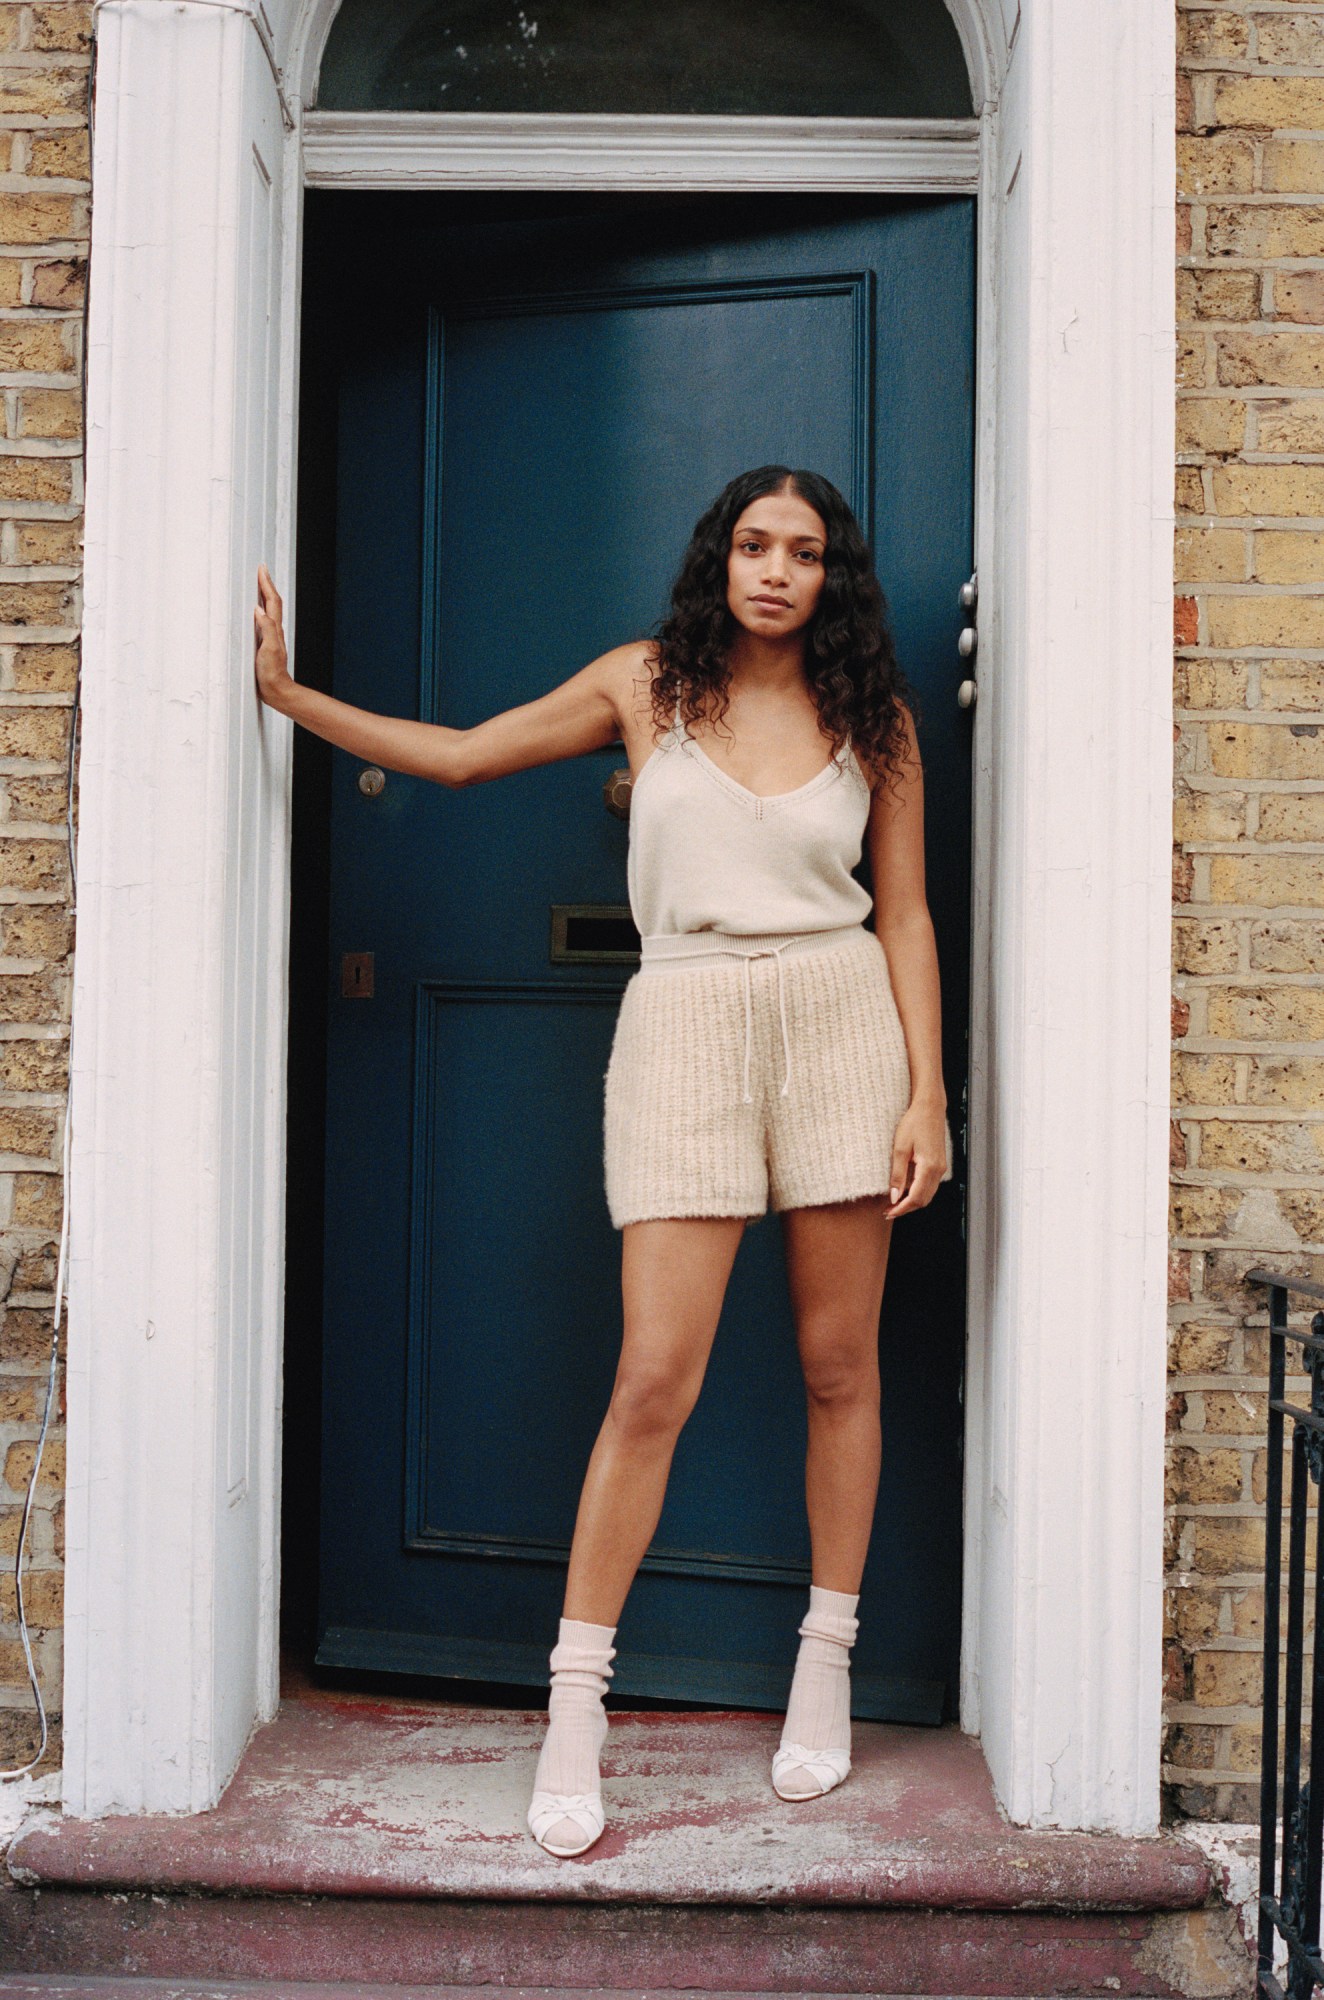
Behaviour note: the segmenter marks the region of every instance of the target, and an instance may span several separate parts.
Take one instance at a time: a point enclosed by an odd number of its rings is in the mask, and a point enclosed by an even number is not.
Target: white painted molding
[[[310,186],[381,188],[758,190],[905,192],[973,192],[979,184],[979,128],[977,120],[883,120],[506,114],[309,111],[302,122],[305,177]]]
[[[252,560],[270,547],[288,579],[292,540],[301,199],[342,142],[306,103],[336,0],[267,0],[297,130],[284,144],[271,70],[243,12],[228,7],[115,0],[101,19],[89,347],[86,658],[72,1108],[66,1800],[76,1813],[208,1807],[275,1699],[283,1164],[287,725],[254,711],[247,664]],[[1172,400],[1173,22],[1149,0],[1024,0],[1018,27],[1004,25],[1004,0],[948,0],[974,65],[981,126],[895,137],[918,169],[926,143],[973,182],[969,150],[981,159],[977,511],[980,648],[976,733],[963,1722],[980,1730],[1003,1806],[1023,1823],[1147,1832],[1157,1823],[1165,1311]],[[773,185],[741,174],[792,171],[719,119],[675,149],[710,186]],[[797,137],[799,186],[861,186],[858,144],[826,145]],[[410,180],[373,181],[367,151],[349,171],[355,185],[469,185],[434,133]],[[255,230],[255,164],[272,177],[269,229]],[[587,181],[540,184],[618,186],[619,155]],[[272,287],[263,301],[252,274],[269,255]]]

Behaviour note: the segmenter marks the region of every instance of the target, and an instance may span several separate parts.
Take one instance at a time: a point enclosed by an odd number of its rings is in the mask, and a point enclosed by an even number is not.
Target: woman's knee
[[[880,1395],[880,1386],[876,1327],[865,1328],[848,1320],[834,1319],[801,1329],[801,1356],[806,1392],[811,1405],[827,1411],[877,1406]]]
[[[652,1361],[623,1362],[616,1378],[608,1414],[613,1426],[630,1442],[644,1442],[678,1436],[694,1406],[699,1391],[684,1371],[669,1369]]]

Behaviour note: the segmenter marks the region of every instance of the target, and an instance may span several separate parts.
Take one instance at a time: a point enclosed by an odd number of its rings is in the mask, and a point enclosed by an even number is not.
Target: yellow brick
[[[1254,536],[1252,560],[1253,575],[1257,580],[1268,583],[1324,582],[1324,533],[1301,531],[1262,531]]]
[[[1262,65],[1295,68],[1324,66],[1324,22],[1319,17],[1292,14],[1282,15],[1262,12],[1257,15],[1257,59]]]
[[[50,1110],[0,1105],[0,1151],[45,1156],[52,1150],[55,1132],[55,1114]]]
[[[1281,517],[1324,517],[1324,465],[1220,465],[1213,470],[1214,506],[1218,514]]]
[[[1324,793],[1299,794],[1283,793],[1267,793],[1261,799],[1257,839],[1269,842],[1324,842]],[[1316,858],[1316,865],[1324,874],[1324,855]]]
[[[1312,130],[1324,128],[1324,78],[1232,76],[1219,78],[1215,94],[1215,120],[1218,125]]]
[[[73,367],[73,325],[0,320],[0,372],[28,371],[36,373],[67,373]]]
[[[1235,1502],[1242,1497],[1242,1460],[1240,1451],[1224,1447],[1205,1450],[1190,1446],[1180,1446],[1170,1452],[1167,1470],[1167,1495],[1172,1502],[1202,1504]]]
[[[3,789],[10,800],[10,821],[43,821],[52,823],[66,820],[67,788],[65,775],[61,773],[27,778],[11,775],[3,781]]]
[[[1172,1238],[1220,1241],[1228,1235],[1244,1196],[1242,1190],[1200,1186],[1177,1185],[1170,1189],[1169,1216],[1169,1232]]]
[[[1176,579],[1180,582],[1213,580],[1240,581],[1246,578],[1247,539],[1240,530],[1223,530],[1179,528],[1176,534],[1174,555]]]
[[[63,1617],[63,1572],[58,1569],[34,1569],[26,1567],[23,1581],[24,1607],[29,1628],[38,1631],[60,1628]],[[11,1568],[0,1576],[0,1620],[13,1624],[17,1617],[15,1580]]]
[[[15,707],[0,709],[0,757],[31,757],[43,760],[64,759],[68,740],[69,711],[65,708],[43,706],[30,708]],[[0,609],[3,609],[3,595],[0,589]]]
[[[1317,1191],[1302,1189],[1287,1189],[1276,1193],[1277,1208],[1289,1227],[1303,1243],[1314,1245],[1324,1241],[1324,1196]]]
[[[1296,320],[1299,326],[1324,326],[1324,270],[1278,270],[1274,275],[1274,319],[1279,320]]]
[[[19,1172],[13,1176],[14,1197],[13,1220],[16,1226],[58,1228],[61,1220],[62,1185],[60,1177],[52,1174]]]
[[[25,565],[50,564],[65,566],[77,565],[82,559],[82,525],[80,520],[38,520],[14,523],[13,561]]]
[[[89,140],[86,129],[56,129],[48,131],[33,130],[29,143],[29,174],[33,177],[86,180],[90,172]],[[1250,180],[1229,185],[1228,191],[1239,191],[1251,185]]]
[[[78,438],[81,430],[81,399],[78,390],[50,389],[24,390],[20,396],[19,437]]]
[[[1222,1708],[1258,1704],[1262,1690],[1262,1661],[1255,1652],[1219,1653],[1198,1654],[1194,1663],[1193,1695],[1196,1703],[1202,1706]]]
[[[31,8],[32,48],[44,51],[82,51],[90,47],[91,7],[80,4],[60,4],[60,0],[54,0],[54,4],[37,4]]]
[[[1316,662],[1266,658],[1260,665],[1261,699],[1262,708],[1273,710],[1311,712],[1324,708],[1324,664]]]
[[[1254,185],[1254,147],[1252,141],[1241,135],[1218,135],[1212,136],[1179,134],[1177,139],[1178,187],[1182,193],[1199,196],[1223,193],[1250,192]]]
[[[1251,1059],[1248,1081],[1248,1102],[1257,1106],[1279,1106],[1292,1109],[1324,1110],[1324,1058],[1294,1057],[1286,1060]]]
[[[1188,1375],[1218,1374],[1228,1366],[1232,1329],[1226,1325],[1191,1320],[1172,1329],[1170,1340],[1170,1365],[1173,1372]]]
[[[65,459],[0,455],[0,499],[7,500],[65,503],[70,498],[72,481],[71,460]]]
[[[1248,669],[1242,662],[1222,660],[1191,659],[1175,662],[1174,697],[1177,707],[1193,709],[1245,708],[1248,688]]]
[[[0,1042],[0,1086],[6,1090],[57,1091],[64,1089],[67,1078],[66,1049],[63,1043],[42,1041],[18,1041],[6,1039]]]
[[[1324,192],[1324,143],[1311,140],[1268,140],[1263,148],[1263,188],[1272,193]],[[1245,191],[1239,188],[1231,191]]]
[[[1203,335],[1179,334],[1176,345],[1176,381],[1180,388],[1197,388],[1205,385],[1207,376],[1206,345]]]
[[[1172,1064],[1172,1094],[1174,1103],[1203,1106],[1226,1105],[1236,1101],[1236,1067],[1233,1057],[1175,1051]]]
[[[1192,975],[1233,973],[1238,970],[1240,962],[1240,941],[1237,926],[1232,923],[1212,923],[1181,920],[1174,924],[1173,966],[1175,971]]]
[[[1212,1576],[1262,1570],[1264,1559],[1264,1531],[1262,1521],[1256,1518],[1234,1517],[1201,1517],[1193,1520],[1194,1566],[1197,1573]]]
[[[0,242],[11,244],[30,244],[71,238],[82,234],[85,228],[86,207],[82,196],[65,194],[24,193],[0,193]],[[4,80],[0,77],[0,93]],[[0,109],[4,100],[0,95]]]
[[[0,583],[0,624],[51,626],[67,625],[75,621],[74,602],[71,585],[64,581],[23,583]],[[0,732],[5,726],[0,721]]]
[[[15,307],[21,305],[22,261],[15,257],[0,257],[0,306]]]
[[[34,840],[0,840],[0,886],[29,889],[64,890],[67,882],[67,854],[63,843],[53,839]],[[49,1000],[42,995],[33,979],[12,980],[0,975],[0,1019],[40,1020],[48,1017],[41,1010],[49,1007]]]
[[[1219,384],[1236,386],[1257,384],[1312,388],[1324,385],[1324,333],[1280,332],[1271,334],[1225,333],[1218,337],[1217,371]],[[1319,249],[1298,254],[1324,254],[1324,209],[1320,209],[1318,227]]]
[[[1208,607],[1209,643],[1216,647],[1249,648],[1265,646],[1315,649],[1324,648],[1324,596],[1312,597],[1266,594],[1262,595],[1211,598]]]
[[[1241,838],[1245,830],[1245,795],[1241,792],[1195,790],[1179,782],[1174,798],[1174,833],[1177,840],[1185,842],[1227,841]]]
[[[1324,857],[1293,854],[1236,855],[1216,853],[1210,861],[1211,899],[1215,903],[1310,907],[1324,906]]]
[[[1252,205],[1211,205],[1207,217],[1206,245],[1209,256],[1265,259],[1318,256],[1324,243],[1324,221],[1314,205],[1278,204]],[[1220,379],[1258,379],[1253,377],[1220,377]]]
[[[53,116],[86,117],[87,89],[86,66],[76,68],[43,70],[12,67],[0,73],[0,115],[18,118],[29,117],[37,119]]]
[[[5,955],[32,958],[60,959],[66,956],[72,943],[72,919],[69,912],[44,904],[14,904],[3,913],[0,930]],[[39,1057],[42,1063],[48,1062],[61,1072],[66,1066],[66,1051],[62,1042],[45,1042],[38,1044],[6,1042],[4,1048],[45,1050],[49,1055]],[[27,1084],[23,1088],[46,1088],[45,1084]]]
[[[1209,1033],[1224,1040],[1289,1042],[1324,1040],[1324,991],[1307,987],[1262,985],[1258,987],[1211,989],[1208,1004]]]
[[[1263,1588],[1251,1587],[1225,1593],[1231,1614],[1233,1636],[1263,1639]]]
[[[1263,1436],[1266,1420],[1266,1400],[1263,1393],[1246,1391],[1210,1390],[1203,1393],[1205,1435],[1213,1436]]]
[[[1178,57],[1199,61],[1239,62],[1247,56],[1249,45],[1249,24],[1244,16],[1201,9],[1197,11],[1178,11]]]
[[[1183,398],[1176,405],[1176,449],[1184,453],[1226,454],[1241,451],[1245,442],[1246,405],[1242,401],[1232,398]]]
[[[33,273],[31,300],[33,307],[63,312],[77,312],[83,308],[86,291],[86,261],[81,259],[64,259],[36,264]]]
[[[28,1423],[38,1418],[36,1381],[0,1377],[0,1423]]]
[[[1272,918],[1252,922],[1249,933],[1251,965],[1256,969],[1287,972],[1316,971],[1324,972],[1324,925],[1317,920],[1293,918]]]
[[[1209,1119],[1202,1126],[1200,1159],[1202,1171],[1224,1169],[1246,1173],[1318,1173],[1324,1153],[1324,1124]]]
[[[1180,269],[1177,274],[1177,317],[1179,322],[1198,321],[1240,322],[1259,319],[1260,281],[1257,273],[1239,270],[1205,269]]]
[[[1177,511],[1187,513],[1205,513],[1205,506],[1202,477],[1198,468],[1178,465],[1175,469],[1174,502]]]
[[[17,1493],[24,1492],[31,1477],[36,1455],[36,1440],[18,1440],[10,1444],[5,1456],[4,1480]],[[37,1484],[39,1490],[64,1487],[65,1449],[63,1438],[48,1435],[42,1454],[41,1466]]]
[[[1324,400],[1315,402],[1263,403],[1257,407],[1258,450],[1271,453],[1293,453],[1324,452]]]
[[[1247,1772],[1256,1772],[1260,1769],[1262,1742],[1262,1725],[1258,1723],[1242,1723],[1233,1725],[1229,1732],[1229,1741],[1225,1761],[1226,1769]]]

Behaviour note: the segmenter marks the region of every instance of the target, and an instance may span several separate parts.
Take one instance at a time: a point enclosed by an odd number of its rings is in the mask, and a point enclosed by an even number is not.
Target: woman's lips
[[[754,596],[751,601],[771,608],[790,609],[789,600],[767,596]]]

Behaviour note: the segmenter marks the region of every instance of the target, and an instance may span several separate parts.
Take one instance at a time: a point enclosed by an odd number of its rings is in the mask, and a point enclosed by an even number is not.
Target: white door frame
[[[1165,1309],[1172,428],[1173,20],[1150,0],[1026,0],[1009,27],[1000,0],[948,0],[970,59],[978,121],[613,120],[345,115],[309,111],[332,0],[101,0],[89,361],[86,650],[72,1099],[65,1799],[70,1811],[199,1810],[216,1802],[252,1730],[275,1711],[290,726],[258,708],[246,670],[256,556],[292,580],[301,220],[304,184],[977,188],[980,198],[976,541],[981,590],[975,765],[968,1215],[969,1297],[962,1726],[980,1733],[1002,1804],[1018,1823],[1152,1832],[1158,1820]]]

